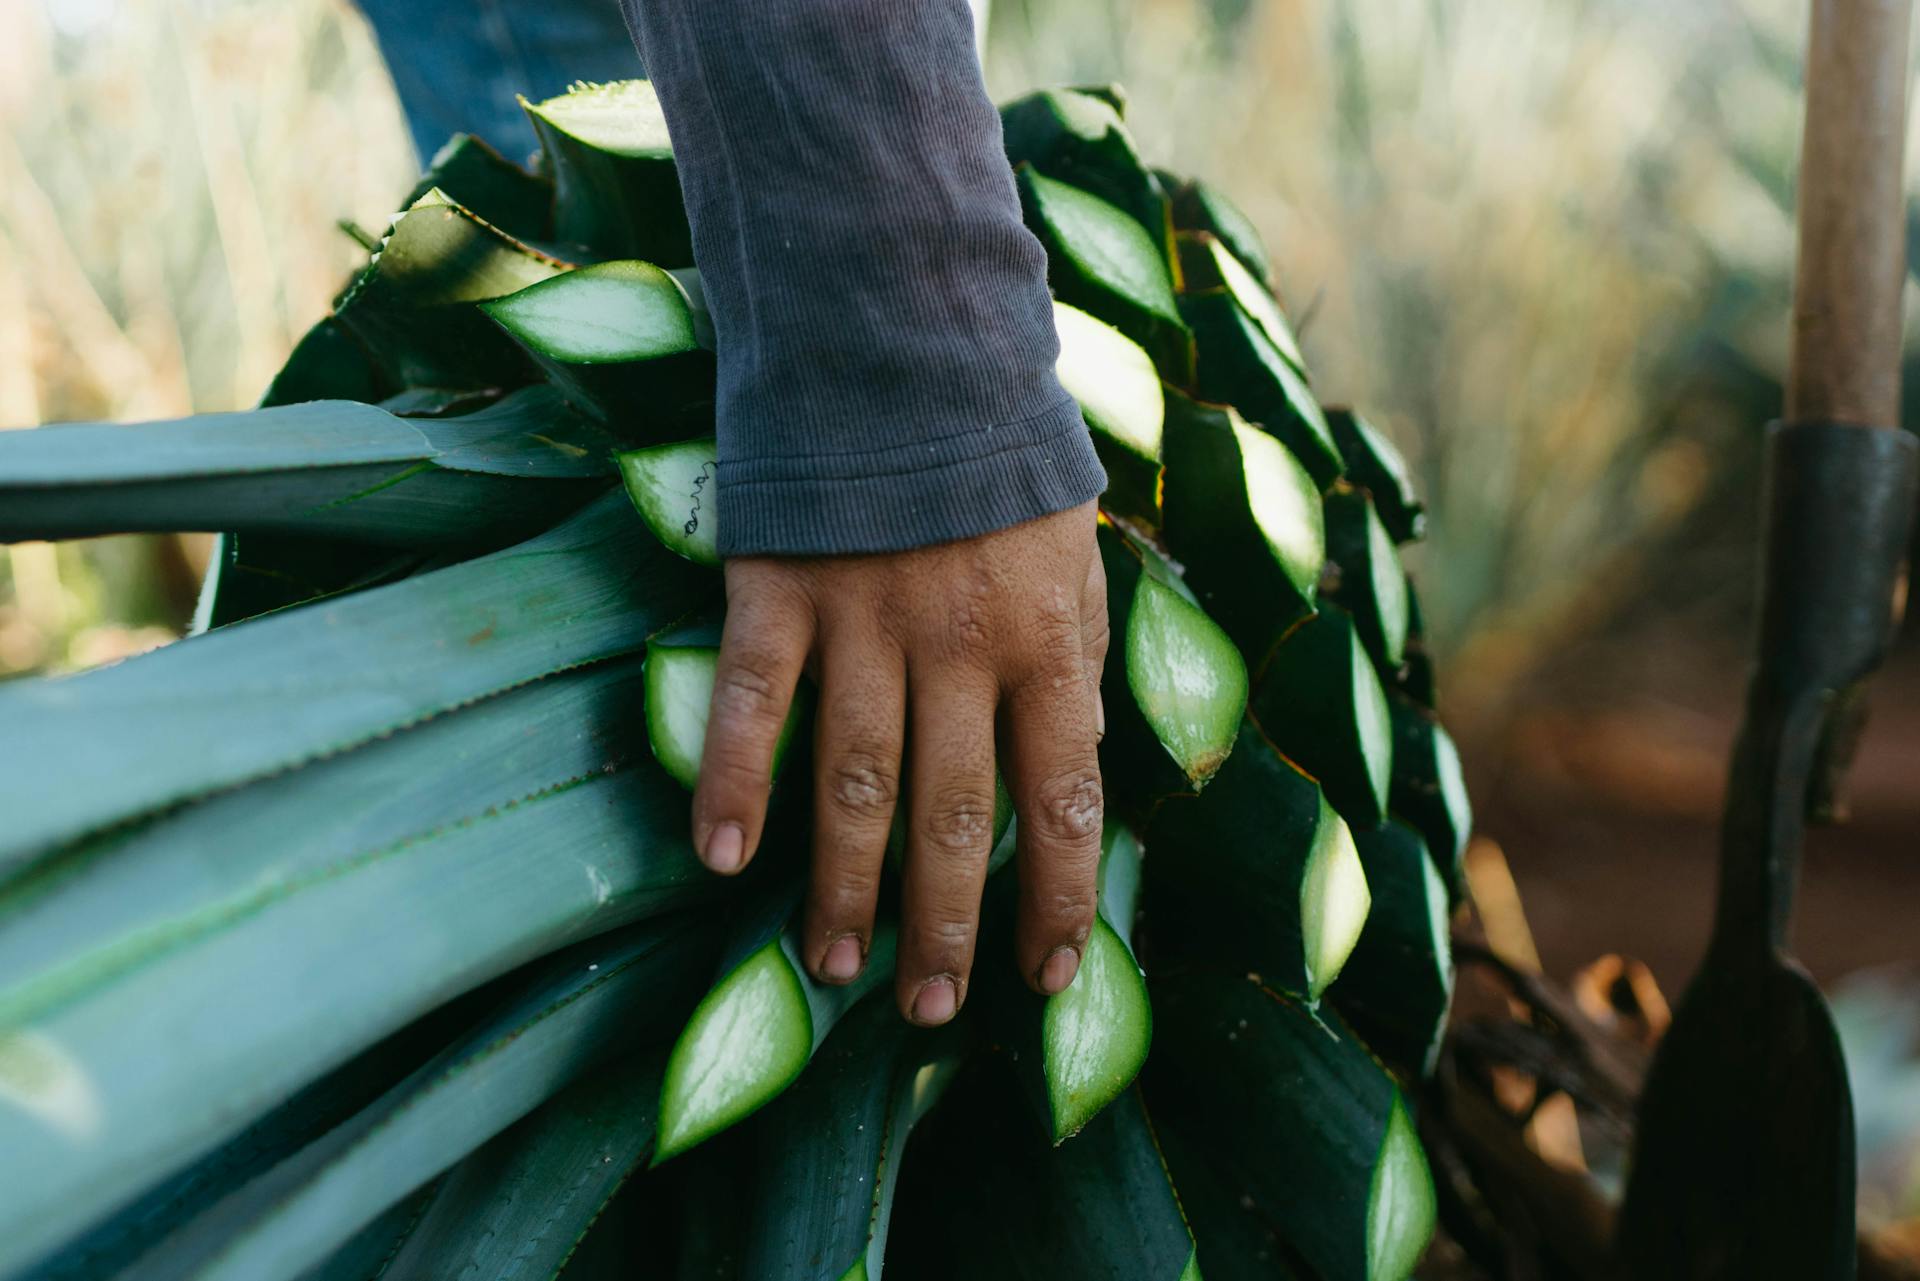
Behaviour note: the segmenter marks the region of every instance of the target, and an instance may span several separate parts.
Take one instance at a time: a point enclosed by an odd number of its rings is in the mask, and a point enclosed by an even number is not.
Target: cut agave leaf
[[[691,988],[704,957],[684,921],[612,936],[550,959],[509,995],[496,1012],[360,1114],[185,1223],[140,1264],[143,1275],[196,1277],[208,1281],[252,1281],[271,1276],[294,1276],[325,1259],[385,1211],[605,1061],[659,1031]],[[538,1250],[535,1240],[502,1241],[509,1259]],[[445,1277],[449,1258],[441,1255],[431,1276]],[[570,1181],[579,1179],[577,1164],[567,1171]]]
[[[521,102],[537,132],[555,182],[555,234],[561,241],[591,246],[600,253],[639,258],[670,268],[692,265],[691,238],[664,116],[651,83],[637,79],[601,84],[576,84],[569,92],[538,103]]]
[[[1310,1281],[1297,1264],[1297,1256],[1284,1246],[1252,1200],[1239,1192],[1234,1181],[1214,1167],[1202,1149],[1193,1146],[1183,1128],[1162,1123],[1155,1130],[1197,1247],[1195,1272],[1210,1281]]]
[[[637,441],[682,438],[710,418],[715,383],[713,356],[699,345],[688,297],[676,279],[660,268],[643,261],[621,260],[587,266],[482,304],[480,308],[530,354],[571,401]]]
[[[1427,1161],[1400,1092],[1352,1032],[1243,977],[1194,972],[1155,983],[1154,998],[1162,1019],[1162,1049],[1149,1068],[1148,1096],[1162,1128],[1179,1135],[1168,1149],[1177,1157],[1198,1153],[1217,1179],[1236,1192],[1328,1281],[1405,1281],[1436,1227],[1436,1201]]]
[[[711,589],[704,575],[653,540],[620,494],[609,494],[549,533],[494,555],[331,602],[211,632],[127,662],[56,682],[16,683],[0,690],[0,720],[10,732],[0,747],[0,875],[89,832],[177,802],[283,770],[556,671],[635,651],[651,631],[686,612]],[[166,725],[165,734],[128,733],[127,725]]]
[[[403,205],[407,207],[435,188],[501,231],[524,242],[537,243],[551,238],[555,186],[550,178],[532,173],[509,161],[486,142],[462,132],[449,139],[432,158],[427,171]]]
[[[617,459],[628,496],[648,528],[672,551],[699,565],[717,568],[721,564],[717,544],[718,493],[717,484],[717,444],[711,436],[620,453]]]
[[[1201,353],[1195,386],[1202,399],[1229,404],[1281,440],[1305,467],[1319,488],[1325,489],[1339,477],[1344,465],[1324,416],[1307,383],[1258,322],[1227,289],[1182,294],[1179,305],[1182,316],[1193,331]]]
[[[1464,856],[1472,829],[1472,812],[1457,750],[1449,734],[1431,713],[1405,699],[1397,697],[1389,699],[1394,748],[1389,804],[1393,812],[1420,832],[1435,863],[1456,897],[1464,891]]]
[[[648,737],[654,755],[670,776],[690,791],[697,786],[720,647],[721,623],[717,618],[703,617],[656,632],[647,642],[646,672]],[[797,688],[774,752],[773,775],[777,780],[790,745],[812,706],[811,686],[804,682]]]
[[[1274,296],[1233,253],[1220,238],[1209,232],[1181,232],[1178,241],[1184,292],[1205,292],[1223,288],[1249,317],[1253,319],[1267,339],[1303,379],[1307,376],[1305,361],[1292,327]]]
[[[330,315],[311,327],[296,345],[261,400],[263,408],[323,399],[340,399],[367,402],[379,401],[393,389],[363,346]]]
[[[527,536],[598,494],[613,470],[611,441],[599,428],[568,409],[549,389],[534,386],[490,408],[456,418],[404,419],[370,405],[334,400],[141,424],[66,424],[0,435],[0,541],[78,538],[125,532],[226,531],[314,536],[399,548],[458,545],[486,537]]]
[[[1098,914],[1076,977],[1067,990],[1045,999],[1040,1045],[1053,1140],[1057,1144],[1079,1133],[1130,1086],[1146,1060],[1152,1037],[1152,1015],[1145,980],[1130,946],[1140,878],[1140,845],[1131,832],[1116,822],[1104,830]]]
[[[1111,324],[1148,351],[1163,379],[1184,385],[1192,378],[1193,340],[1180,316],[1165,253],[1129,214],[1100,197],[1022,166],[1016,174],[1026,221],[1048,251],[1050,280],[1059,299]]]
[[[588,1073],[453,1168],[434,1191],[384,1268],[361,1276],[378,1275],[382,1281],[439,1281],[450,1276],[503,1277],[515,1275],[555,1276],[623,1183],[644,1163],[655,1134],[661,1062],[656,1052],[605,1065]],[[641,1011],[650,1015],[657,1006],[650,995]]]
[[[1414,488],[1409,469],[1398,448],[1365,418],[1349,409],[1326,409],[1325,416],[1344,461],[1348,483],[1369,493],[1379,517],[1394,541],[1403,543],[1420,539],[1425,533],[1426,514]]]
[[[237,897],[225,913],[189,919],[176,935],[140,936],[135,958],[87,956],[0,992],[0,1063],[12,1108],[0,1111],[0,1179],[11,1191],[0,1205],[0,1274],[42,1254],[227,1139],[293,1091],[421,1014],[525,961],[608,929],[709,897],[718,886],[687,845],[684,796],[651,769],[599,775],[385,849],[366,851],[265,893]]]
[[[922,1281],[971,1281],[988,1277],[1030,1281],[1198,1281],[1194,1244],[1156,1141],[1155,1128],[1136,1089],[1126,1091],[1069,1144],[1051,1148],[1023,1121],[1015,1083],[1004,1063],[990,1058],[964,1074],[909,1147],[889,1257],[890,1275]]]
[[[864,996],[892,979],[897,941],[896,925],[884,916],[876,922],[864,970],[850,984],[829,986],[814,979],[798,954],[797,889],[785,888],[767,893],[743,910],[723,955],[720,978],[697,1006],[672,1048],[662,1085],[659,1135],[653,1162],[664,1162],[726,1130],[772,1101],[796,1080],[837,1022]]]
[[[1329,561],[1337,568],[1337,582],[1324,594],[1350,611],[1361,641],[1385,679],[1398,670],[1404,660],[1410,616],[1408,581],[1392,538],[1367,494],[1342,487],[1324,496]]]
[[[1318,488],[1305,469],[1277,439],[1250,426],[1230,407],[1201,403],[1168,388],[1163,493],[1167,538],[1199,600],[1234,640],[1256,674],[1285,632],[1312,612],[1325,557],[1324,518]]]
[[[1162,185],[1170,192],[1174,222],[1178,231],[1207,231],[1218,237],[1265,288],[1271,289],[1274,282],[1269,256],[1251,219],[1219,188],[1198,179],[1183,182],[1162,172]]]
[[[1408,631],[1401,669],[1390,677],[1390,687],[1430,712],[1437,706],[1432,657],[1427,644],[1419,597],[1410,576],[1407,583],[1408,611]]]
[[[536,371],[520,349],[471,304],[506,295],[570,269],[573,264],[547,255],[493,227],[436,188],[419,197],[394,223],[377,254],[336,305],[336,321],[364,345],[394,385],[457,388],[514,386],[533,381]]]
[[[1360,939],[1330,994],[1333,1002],[1376,1054],[1416,1076],[1430,1075],[1437,1057],[1452,995],[1454,977],[1448,928],[1449,896],[1423,841],[1412,828],[1396,820],[1353,834],[1373,896],[1371,909]]]
[[[1143,162],[1134,141],[1113,102],[1090,92],[1067,90],[1034,92],[1001,107],[1005,145],[1011,165],[1030,164],[1037,172],[1091,192],[1133,215],[1167,259],[1172,260],[1172,221],[1169,201],[1157,178]]]
[[[1350,616],[1336,605],[1323,604],[1320,613],[1294,630],[1269,661],[1252,702],[1253,717],[1280,750],[1318,780],[1335,809],[1356,826],[1373,826],[1386,814],[1394,741],[1387,697]]]
[[[1154,549],[1110,524],[1101,524],[1099,538],[1106,575],[1109,624],[1117,652],[1110,657],[1102,679],[1107,732],[1101,744],[1102,768],[1117,810],[1143,817],[1162,796],[1201,788],[1231,752],[1247,705],[1248,680],[1244,660],[1224,631],[1205,614],[1172,567]]]
[[[765,1112],[753,1131],[757,1157],[747,1203],[752,1207],[743,1253],[744,1275],[764,1281],[880,1281],[894,1196],[908,1137],[927,1111],[940,1099],[960,1067],[963,1043],[952,1028],[929,1032],[908,1026],[884,995],[875,994],[847,1015],[829,1037],[797,1084]]]
[[[1302,995],[1311,1005],[1337,976],[1357,942],[1369,910],[1370,892],[1351,832],[1314,784],[1248,724],[1230,758],[1199,798],[1173,798],[1161,806],[1146,834],[1148,895],[1154,909],[1156,944],[1165,952],[1217,961],[1238,970],[1258,972],[1268,984]]]
[[[1165,408],[1159,375],[1146,351],[1115,328],[1078,309],[1056,301],[1053,308],[1060,345],[1057,373],[1063,386],[1078,400],[1109,481],[1100,503],[1108,510],[1158,523],[1162,436]]]

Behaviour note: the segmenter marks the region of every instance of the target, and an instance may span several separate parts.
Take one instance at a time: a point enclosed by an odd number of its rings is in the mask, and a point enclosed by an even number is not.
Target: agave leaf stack
[[[732,882],[707,876],[688,847],[686,789],[696,780],[721,615],[711,345],[666,134],[649,85],[629,81],[527,105],[547,151],[531,173],[466,137],[445,147],[359,272],[250,413],[0,434],[0,541],[210,528],[222,538],[192,638],[112,668],[0,690],[0,1277],[622,1275],[635,1250],[711,1274],[780,1279],[975,1276],[1286,1276],[1302,1260],[1327,1279],[1406,1277],[1433,1227],[1434,1195],[1410,1113],[1445,1019],[1452,981],[1444,923],[1470,816],[1398,550],[1424,519],[1403,461],[1364,418],[1322,409],[1254,229],[1218,188],[1144,166],[1116,90],[1045,92],[1007,107],[1009,158],[1059,300],[1060,368],[1112,477],[1099,532],[1114,640],[1105,679],[1109,805],[1097,930],[1075,985],[1042,1001],[1004,963],[1013,883],[1003,811],[973,1005],[939,1034],[905,1027],[887,1005],[887,928],[854,988],[817,985],[793,950],[809,789],[778,786],[765,857]],[[804,759],[804,699],[789,730]]]

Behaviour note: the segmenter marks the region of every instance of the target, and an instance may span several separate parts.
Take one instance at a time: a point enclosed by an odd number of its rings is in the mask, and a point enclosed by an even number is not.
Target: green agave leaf
[[[1393,763],[1394,736],[1386,696],[1351,616],[1334,604],[1323,603],[1319,614],[1296,627],[1268,662],[1252,702],[1252,715],[1279,749],[1320,782],[1328,799],[1350,823],[1372,827],[1384,818]]]
[[[1435,1195],[1429,1168],[1399,1090],[1351,1032],[1243,977],[1193,972],[1156,982],[1153,996],[1162,1021],[1162,1050],[1148,1068],[1148,1096],[1162,1129],[1179,1137],[1168,1148],[1175,1158],[1199,1153],[1214,1173],[1328,1281],[1405,1281],[1436,1226]],[[1176,1180],[1189,1168],[1181,1161],[1173,1166]],[[1211,1256],[1201,1240],[1203,1267]]]
[[[1249,722],[1234,751],[1208,788],[1198,798],[1174,797],[1159,807],[1145,835],[1145,873],[1155,917],[1155,944],[1169,955],[1198,957],[1261,975],[1266,983],[1302,995],[1311,1005],[1337,976],[1357,942],[1369,910],[1370,890],[1350,831],[1312,781],[1285,758]]]
[[[1280,439],[1305,467],[1320,489],[1328,488],[1341,474],[1344,464],[1321,409],[1301,374],[1269,337],[1259,321],[1226,289],[1182,294],[1179,305],[1181,314],[1192,330],[1201,352],[1195,385],[1201,399],[1231,404],[1247,417]]]
[[[1159,375],[1146,351],[1115,328],[1078,309],[1056,301],[1054,311],[1060,347],[1056,370],[1063,387],[1079,401],[1099,456],[1108,474],[1108,487],[1102,497],[1103,508],[1158,523],[1160,459],[1165,408]]]
[[[1347,482],[1368,493],[1381,520],[1394,541],[1403,543],[1420,539],[1425,533],[1426,513],[1416,493],[1406,461],[1392,441],[1359,414],[1347,409],[1326,409],[1325,416],[1344,463]]]
[[[627,494],[646,525],[665,546],[694,563],[716,569],[721,563],[717,547],[718,499],[717,474],[717,443],[711,436],[619,453],[617,459]]]
[[[1402,668],[1388,678],[1389,687],[1431,713],[1437,705],[1432,658],[1428,648],[1418,594],[1410,575],[1407,584],[1408,612],[1407,642],[1404,648]]]
[[[1162,797],[1203,787],[1232,749],[1247,705],[1247,673],[1243,659],[1223,630],[1200,608],[1174,569],[1154,549],[1119,528],[1103,522],[1098,535],[1107,582],[1108,625],[1116,644],[1102,677],[1102,696],[1108,727],[1101,745],[1102,770],[1115,811],[1144,818]]]
[[[218,915],[181,921],[178,938],[139,938],[133,958],[88,956],[0,991],[0,1096],[13,1106],[0,1110],[0,1181],[22,1191],[0,1204],[0,1274],[48,1250],[234,1133],[297,1088],[420,1014],[522,962],[584,937],[709,896],[719,885],[698,863],[686,841],[684,794],[651,768],[595,776],[395,846],[362,853]]]
[[[1317,484],[1280,441],[1248,425],[1231,407],[1198,402],[1168,388],[1165,451],[1166,469],[1162,491],[1166,535],[1174,555],[1186,565],[1186,580],[1208,612],[1227,630],[1256,673],[1286,631],[1312,613],[1326,548],[1324,518]]]
[[[702,616],[656,633],[648,639],[645,664],[647,691],[647,732],[653,754],[667,772],[690,792],[697,786],[719,654],[721,626],[718,616]],[[792,744],[812,709],[812,685],[803,680],[796,690],[773,754],[772,774],[777,781]]]
[[[800,1075],[840,1019],[867,994],[892,980],[897,940],[896,924],[884,916],[876,923],[865,969],[850,984],[835,986],[817,982],[798,953],[797,887],[773,890],[741,913],[724,953],[721,976],[694,1011],[673,1046],[662,1087],[656,1165],[689,1150],[745,1119],[785,1091]]]
[[[650,1151],[656,1125],[661,1056],[652,1052],[641,1058],[607,1064],[589,1073],[454,1167],[440,1184],[380,1276],[383,1281],[437,1281],[450,1276],[497,1277],[521,1274],[548,1278],[558,1273],[599,1215]],[[643,1013],[652,1016],[663,1004],[649,992]]]
[[[1303,1268],[1296,1266],[1299,1257],[1282,1243],[1251,1197],[1242,1197],[1234,1179],[1215,1168],[1204,1147],[1188,1137],[1186,1129],[1166,1123],[1162,1120],[1154,1131],[1180,1195],[1180,1202],[1196,1244],[1196,1272],[1210,1281],[1311,1281]]]
[[[313,325],[295,346],[260,402],[265,407],[326,399],[372,402],[382,399],[392,388],[365,348],[330,315]]]
[[[397,218],[375,257],[336,304],[335,320],[371,353],[393,385],[456,388],[514,386],[535,380],[536,370],[518,348],[471,304],[509,294],[570,269],[575,264],[549,256],[499,230],[435,188],[422,195]]]
[[[155,809],[297,765],[550,673],[638,649],[649,632],[685,612],[708,590],[698,570],[664,550],[632,516],[624,497],[611,493],[548,534],[494,555],[294,612],[214,631],[117,666],[55,681],[16,682],[0,690],[0,718],[11,730],[0,750],[0,810],[9,816],[0,838],[0,875],[89,832]],[[133,733],[134,725],[165,726],[164,733]]]
[[[1400,696],[1389,698],[1393,744],[1393,767],[1389,799],[1390,810],[1420,832],[1441,874],[1457,897],[1464,890],[1464,856],[1472,829],[1472,811],[1457,750],[1446,730],[1430,712]]]
[[[1269,256],[1251,219],[1216,186],[1198,179],[1183,181],[1169,174],[1160,173],[1162,184],[1170,193],[1174,224],[1179,231],[1207,231],[1220,239],[1240,263],[1244,264],[1262,286],[1271,290],[1274,278]]]
[[[1070,1143],[1051,1148],[1019,1116],[1018,1094],[1003,1065],[990,1061],[963,1075],[940,1108],[927,1119],[907,1155],[888,1261],[894,1275],[936,1281],[999,1277],[1052,1281],[1199,1281],[1193,1242],[1138,1090],[1127,1090]]]
[[[0,541],[91,537],[108,533],[210,530],[306,535],[373,543],[390,548],[455,545],[482,537],[533,533],[598,492],[612,472],[612,443],[600,429],[569,410],[550,389],[536,387],[514,394],[491,408],[451,419],[405,419],[370,405],[334,400],[141,424],[67,424],[0,436]]]
[[[362,1281],[383,1276],[382,1270],[435,1192],[438,1183],[430,1183],[411,1196],[390,1207],[321,1263],[301,1274],[299,1281]]]
[[[554,184],[550,178],[534,174],[507,160],[485,141],[460,132],[448,140],[432,158],[427,171],[401,207],[409,207],[436,189],[511,237],[530,243],[545,241],[553,235]]]
[[[1385,678],[1398,670],[1404,660],[1411,609],[1407,576],[1391,536],[1365,493],[1340,487],[1324,497],[1329,559],[1337,571],[1336,580],[1325,594],[1348,610],[1365,649]]]
[[[1035,92],[1001,107],[1005,147],[1011,165],[1029,164],[1040,174],[1080,187],[1132,214],[1169,261],[1172,255],[1172,220],[1168,196],[1144,162],[1113,101],[1092,93],[1070,89]]]
[[[537,103],[521,101],[541,141],[545,163],[555,181],[555,235],[565,242],[590,246],[602,253],[643,259],[672,269],[693,263],[690,234],[664,116],[651,84],[643,79],[600,84],[576,84],[568,93]]]
[[[1372,907],[1358,943],[1330,994],[1335,1005],[1377,1054],[1417,1076],[1431,1075],[1445,1029],[1454,980],[1448,925],[1449,893],[1417,832],[1397,820],[1354,832],[1355,843],[1373,895]]]
[[[1052,1138],[1056,1144],[1079,1134],[1131,1085],[1146,1060],[1152,1037],[1152,1012],[1145,981],[1130,942],[1137,905],[1141,862],[1139,842],[1128,829],[1114,822],[1104,830],[1098,914],[1076,977],[1066,990],[1045,999],[1041,1022],[1041,1058]]]
[[[1162,377],[1178,384],[1189,382],[1193,367],[1192,338],[1179,314],[1165,253],[1129,214],[1100,197],[1022,166],[1016,174],[1026,221],[1048,251],[1050,280],[1059,299],[1111,324],[1150,353]]]
[[[674,439],[710,424],[715,379],[713,355],[699,344],[689,298],[676,278],[648,262],[619,260],[581,268],[481,304],[481,309],[526,350],[572,402],[636,440]]]
[[[1305,361],[1295,334],[1276,298],[1215,234],[1205,231],[1182,232],[1176,237],[1184,292],[1201,293],[1223,289],[1255,323],[1269,342],[1303,379],[1308,376]]]
[[[840,1022],[794,1087],[767,1109],[753,1129],[755,1152],[743,1262],[745,1275],[764,1281],[880,1281],[894,1195],[909,1135],[958,1073],[963,1044],[953,1030],[926,1031],[909,1026],[883,995],[864,1000]]]
[[[685,921],[657,924],[575,949],[540,966],[494,1014],[360,1114],[186,1223],[137,1267],[137,1277],[244,1281],[297,1276],[332,1253],[387,1209],[615,1054],[663,1027],[678,1002],[688,996],[704,957]],[[504,1243],[509,1254],[534,1244],[524,1238]]]

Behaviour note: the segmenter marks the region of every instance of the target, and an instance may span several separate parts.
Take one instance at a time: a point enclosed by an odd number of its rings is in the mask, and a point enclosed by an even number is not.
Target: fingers
[[[910,809],[907,848],[902,887],[902,921],[896,977],[896,999],[903,1014],[912,1022],[928,1026],[948,1022],[963,1004],[972,964],[992,829],[994,802],[994,723],[997,690],[991,676],[981,668],[951,667],[912,676]]]
[[[906,709],[905,657],[896,643],[876,624],[828,625],[823,626],[818,658],[821,687],[817,725],[813,857],[803,935],[803,955],[818,979],[843,984],[855,978],[865,965],[890,826],[897,801]]]
[[[753,562],[734,562],[728,566],[728,608],[717,665],[699,779],[693,802],[693,845],[709,869],[731,875],[745,867],[759,845],[765,817],[775,749],[812,641],[813,613],[801,593],[755,574]]]
[[[1016,932],[1016,962],[1032,987],[1046,996],[1064,990],[1075,976],[1094,919],[1104,801],[1097,753],[1098,688],[1084,677],[1087,642],[1065,637],[1052,660],[1009,693],[1005,710],[1004,768],[1018,818],[1019,917]]]

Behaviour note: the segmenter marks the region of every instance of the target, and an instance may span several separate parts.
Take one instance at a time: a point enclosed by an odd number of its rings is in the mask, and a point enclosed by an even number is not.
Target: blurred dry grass
[[[299,333],[321,315],[361,252],[334,225],[344,216],[379,225],[412,181],[414,161],[377,53],[357,13],[335,0],[0,0],[0,295],[0,428],[55,420],[148,418],[246,406],[255,400]],[[197,543],[173,540],[112,539],[68,547],[22,546],[0,557],[0,672],[84,666],[158,643],[180,625],[180,598],[190,595]]]

